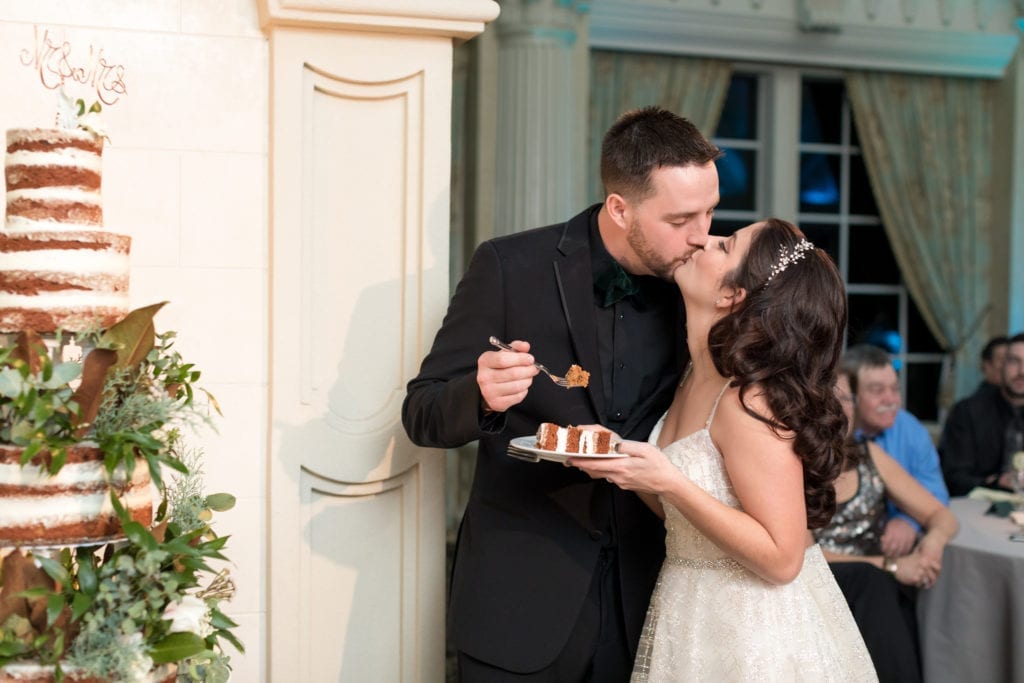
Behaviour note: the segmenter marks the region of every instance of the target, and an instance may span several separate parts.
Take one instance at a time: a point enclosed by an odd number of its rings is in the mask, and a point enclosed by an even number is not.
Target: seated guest
[[[973,488],[979,486],[1012,490],[1012,455],[1024,447],[1024,332],[1011,338],[1008,343],[999,388],[995,391],[980,390],[956,403],[945,422],[939,447],[944,475],[952,495],[966,495]]]
[[[862,344],[848,348],[841,360],[841,373],[847,377],[856,400],[854,408],[854,433],[857,440],[872,440],[937,499],[944,505],[948,505],[949,498],[936,449],[926,428],[911,414],[903,409],[898,377],[889,354],[881,348],[872,345]],[[885,555],[898,556],[910,553],[921,527],[911,516],[890,501],[887,507],[888,517],[880,543]]]
[[[915,604],[917,589],[931,587],[940,572],[945,545],[957,532],[958,524],[954,515],[876,444],[849,439],[844,468],[835,482],[837,510],[830,524],[813,532],[846,598],[870,653],[880,681],[921,681]],[[912,553],[899,557],[886,556],[881,549],[882,528],[886,518],[886,499],[893,499],[926,530]],[[840,375],[837,381],[836,394],[852,422],[854,401],[848,376]]]
[[[1002,371],[1009,340],[1007,336],[1000,335],[991,338],[984,346],[981,353],[981,369],[983,377],[981,382],[976,391],[999,391],[1002,384]]]

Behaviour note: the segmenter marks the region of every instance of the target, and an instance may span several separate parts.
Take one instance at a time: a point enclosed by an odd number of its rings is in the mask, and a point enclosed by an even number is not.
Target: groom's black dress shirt
[[[664,368],[670,366],[678,351],[670,344],[660,343],[657,336],[664,336],[666,328],[678,323],[679,293],[676,284],[651,276],[638,276],[625,273],[604,247],[597,225],[597,212],[592,215],[590,224],[591,265],[594,276],[597,325],[597,341],[602,373],[604,394],[607,399],[605,426],[619,432],[643,397],[655,389],[664,378]],[[605,305],[608,299],[605,283],[617,279],[610,274],[615,271],[632,283],[633,294],[624,297],[609,305]]]

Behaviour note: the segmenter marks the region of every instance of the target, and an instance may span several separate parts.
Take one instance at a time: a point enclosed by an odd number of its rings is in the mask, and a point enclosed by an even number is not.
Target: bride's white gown
[[[727,556],[695,528],[672,505],[664,504],[666,516],[666,555],[645,621],[631,682],[644,682],[803,681],[877,681],[876,674],[857,626],[817,544],[807,549],[801,572],[793,582],[783,585],[772,585]],[[714,413],[714,407],[703,429],[663,448],[667,456],[685,475],[718,500],[732,507],[740,508],[720,455],[708,432]],[[663,424],[664,416],[651,433],[650,443],[656,443]]]

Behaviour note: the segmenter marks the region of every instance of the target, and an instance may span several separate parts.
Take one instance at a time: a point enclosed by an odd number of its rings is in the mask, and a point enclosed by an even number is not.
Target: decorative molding
[[[279,27],[299,27],[336,30],[343,29],[373,31],[397,34],[403,33],[426,34],[468,39],[483,32],[485,24],[499,16],[499,4],[493,0],[434,0],[427,2],[420,0],[257,0],[260,25],[264,33]]]
[[[877,19],[879,5],[881,4],[881,0],[864,0],[865,13],[868,19],[873,20]]]
[[[960,4],[957,0],[937,0],[939,14],[941,23],[944,27],[948,27],[952,24],[957,3]]]
[[[555,43],[569,47],[575,44],[580,30],[584,25],[583,17],[589,10],[589,4],[573,0],[503,0],[501,14],[495,23],[502,41],[521,39],[533,40],[543,43]]]
[[[296,533],[305,539],[290,567],[304,617],[297,622],[301,652],[293,680],[336,680],[339,671],[342,679],[413,681],[426,672],[444,667],[435,641],[444,639],[433,632],[415,628],[424,618],[424,610],[435,608],[444,600],[423,590],[434,581],[424,557],[437,552],[423,546],[434,539],[421,537],[418,529],[424,509],[421,468],[416,468],[384,481],[367,484],[340,484],[303,469],[297,485],[303,504]],[[340,657],[317,657],[331,646],[341,648]],[[345,606],[345,610],[317,608],[325,598],[328,605]],[[378,618],[382,609],[390,618]]]
[[[422,214],[420,193],[402,190],[423,174],[423,146],[424,74],[422,70],[380,82],[365,82],[336,74],[306,63],[303,69],[303,153],[301,222],[302,276],[300,379],[302,401],[323,407],[325,424],[342,434],[360,436],[388,431],[398,414],[405,394],[404,379],[413,374],[402,358],[416,323],[405,318],[402,303],[419,297],[415,279],[406,279],[403,253],[415,247],[419,225],[411,218]],[[366,349],[363,362],[338,362],[340,348],[363,342],[338,337],[337,325],[317,313],[345,301],[346,277],[337,272],[339,227],[357,234],[360,227],[348,224],[359,213],[348,213],[338,204],[349,192],[356,201],[359,187],[338,174],[343,171],[333,160],[360,149],[362,176],[392,179],[391,211],[380,211],[374,233],[389,236],[378,241],[376,247],[396,252],[369,268],[380,281],[363,287],[346,323],[349,330],[370,328],[386,320],[389,334]],[[365,126],[375,119],[392,121],[399,126],[389,144],[379,144],[375,155],[359,139],[365,140]],[[328,130],[317,125],[334,119],[338,127]],[[345,357],[363,357],[350,348]],[[347,390],[351,386],[364,387],[354,395]],[[370,372],[376,381],[367,381]],[[372,277],[368,271],[360,279]],[[323,371],[334,366],[336,372]]]
[[[995,9],[996,0],[974,0],[975,15],[977,28],[984,31],[987,27]]]
[[[839,31],[842,24],[846,7],[846,0],[799,0],[797,4],[797,13],[801,30],[808,31]]]
[[[916,18],[920,3],[919,0],[900,0],[901,8],[904,20],[907,24],[911,24]]]
[[[777,17],[729,14],[717,11],[687,9],[676,6],[651,5],[623,0],[603,0],[592,5],[589,21],[590,46],[594,48],[723,58],[733,61],[746,60],[834,68],[849,68],[944,75],[1001,78],[1020,41],[1019,33],[974,33],[879,26],[843,26],[839,33],[802,33],[796,20]]]

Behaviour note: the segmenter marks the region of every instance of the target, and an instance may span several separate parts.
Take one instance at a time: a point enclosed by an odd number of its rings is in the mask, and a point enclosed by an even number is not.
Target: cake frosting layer
[[[0,668],[0,683],[54,683],[55,679],[54,665],[44,665],[33,662],[13,661]],[[164,664],[151,671],[145,676],[136,680],[135,683],[173,683],[177,676],[177,666],[173,664]],[[64,683],[106,683],[105,681],[86,675],[82,670],[66,666],[62,666]]]
[[[46,452],[37,455],[23,467],[19,463],[23,448],[0,444],[0,498],[3,502],[0,518],[0,544],[29,545],[50,545],[85,542],[121,535],[121,526],[110,499],[113,490],[133,519],[147,526],[151,525],[153,495],[152,484],[147,464],[141,459],[136,462],[131,475],[121,465],[108,475],[103,463],[103,452],[92,443],[69,447],[65,464],[57,474],[51,476],[45,468],[50,455]]]

